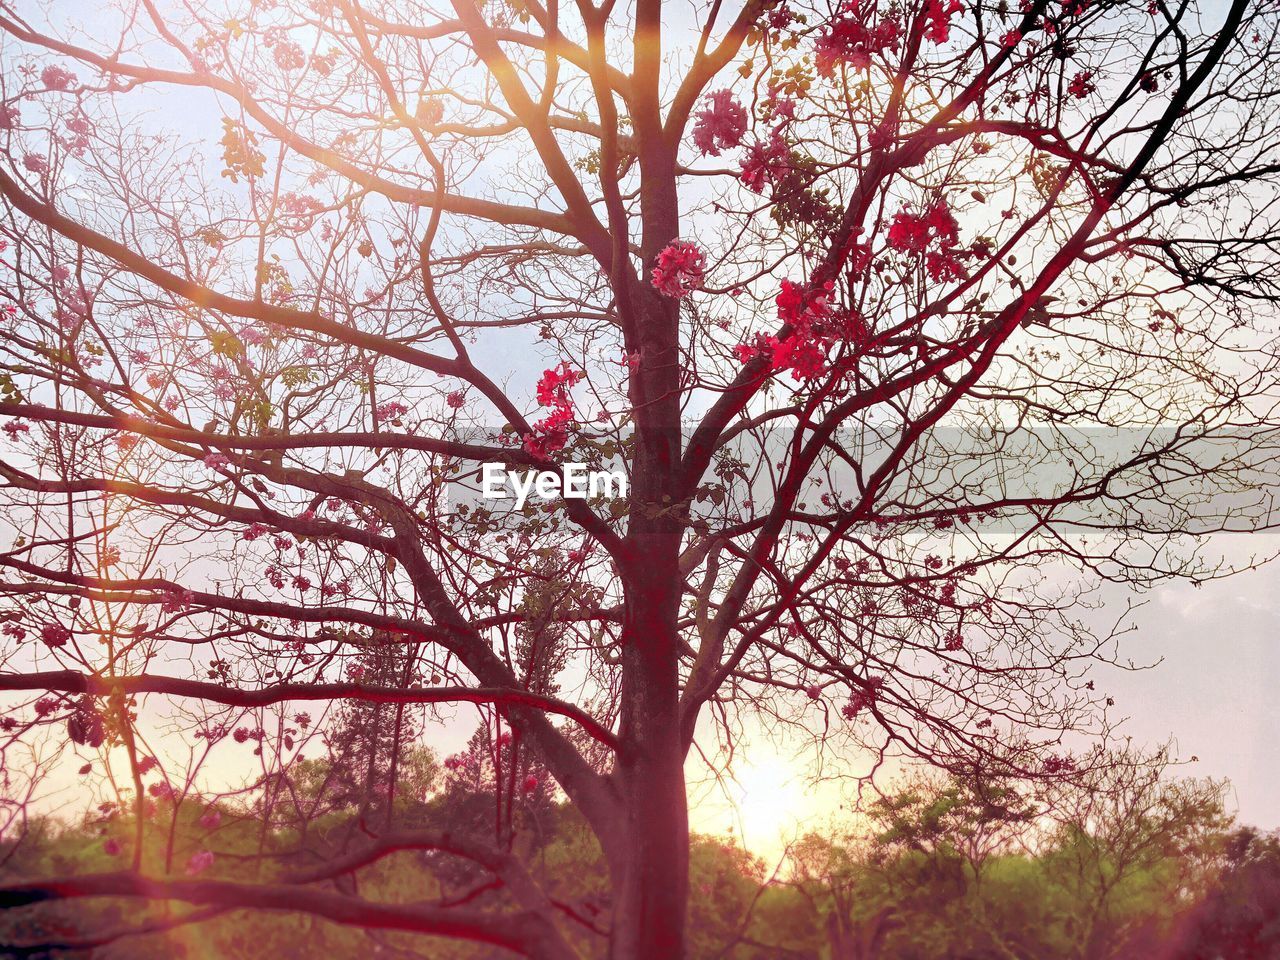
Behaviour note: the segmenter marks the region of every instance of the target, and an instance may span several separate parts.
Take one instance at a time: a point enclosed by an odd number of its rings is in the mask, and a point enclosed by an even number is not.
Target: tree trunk
[[[673,554],[668,564],[649,564],[636,599],[629,601],[623,636],[624,681],[618,782],[624,808],[624,835],[613,856],[613,918],[609,960],[678,960],[684,956],[688,879],[688,823],[679,717],[675,558]],[[654,548],[672,551],[665,538],[655,538]]]

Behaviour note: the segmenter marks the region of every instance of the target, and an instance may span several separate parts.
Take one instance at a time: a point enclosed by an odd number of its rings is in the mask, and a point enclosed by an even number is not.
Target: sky
[[[1111,626],[1130,604],[1139,604],[1124,621],[1130,626],[1120,645],[1121,658],[1145,669],[1095,668],[1098,689],[1116,698],[1117,735],[1149,749],[1170,742],[1176,775],[1230,780],[1226,806],[1241,822],[1267,829],[1280,828],[1280,727],[1276,720],[1275,695],[1280,682],[1280,561],[1199,586],[1173,580],[1143,593],[1113,584],[1102,590],[1103,605],[1094,613],[1099,628]],[[703,773],[691,764],[691,822],[695,830],[708,833],[731,832],[767,861],[777,858],[789,840],[850,816],[850,792],[832,783],[809,783],[795,752],[764,741],[747,746],[737,782],[724,788],[695,782]],[[1242,565],[1249,556],[1280,552],[1280,535],[1223,535],[1205,540],[1204,550]]]

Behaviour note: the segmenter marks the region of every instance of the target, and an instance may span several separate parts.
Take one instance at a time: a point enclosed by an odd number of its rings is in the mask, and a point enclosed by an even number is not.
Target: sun
[[[750,849],[768,850],[784,843],[813,812],[806,793],[804,779],[800,772],[780,757],[765,757],[741,764],[729,786],[729,793],[742,842]]]

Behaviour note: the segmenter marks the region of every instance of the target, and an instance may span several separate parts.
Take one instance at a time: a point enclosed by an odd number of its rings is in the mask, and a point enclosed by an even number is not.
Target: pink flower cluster
[[[41,628],[41,639],[49,648],[55,648],[64,646],[71,639],[71,633],[68,628],[60,624],[49,624]]]
[[[1079,71],[1073,77],[1068,87],[1068,93],[1079,99],[1083,99],[1090,95],[1095,90],[1095,86],[1092,81],[1092,73],[1089,71]]]
[[[960,0],[927,0],[925,11],[928,22],[923,32],[923,36],[935,43],[944,43],[948,40],[951,22],[951,18],[955,15],[963,12],[963,6]]]
[[[965,274],[956,250],[959,238],[958,224],[945,202],[940,200],[934,204],[922,215],[913,214],[905,210],[895,215],[888,232],[888,244],[897,251],[917,256],[923,254],[927,271],[934,282],[945,282],[963,278]]]
[[[819,75],[831,77],[839,65],[844,64],[855,70],[864,70],[870,66],[872,57],[897,48],[900,34],[900,25],[897,19],[888,16],[873,26],[870,22],[873,6],[864,4],[861,0],[846,0],[838,14],[818,38],[815,50],[815,65]]]
[[[399,425],[403,417],[410,408],[401,401],[389,401],[378,405],[375,412],[379,422],[388,422],[394,425]]]
[[[1076,767],[1074,760],[1070,756],[1054,754],[1047,757],[1043,763],[1043,770],[1045,774],[1052,775],[1056,775],[1070,773],[1074,772]]]
[[[48,90],[67,91],[76,80],[76,75],[58,65],[48,65],[41,71],[41,81]]]
[[[873,677],[867,679],[863,687],[853,692],[841,712],[846,720],[853,720],[861,713],[875,704],[879,698],[880,691],[884,684],[883,677]]]
[[[751,145],[748,149],[742,163],[739,179],[752,193],[763,194],[766,185],[776,185],[791,170],[790,148],[781,134],[781,125],[773,130],[769,140]]]
[[[524,438],[524,448],[533,456],[544,458],[564,447],[568,438],[568,427],[575,421],[570,388],[582,378],[582,373],[570,368],[567,363],[562,363],[544,372],[537,386],[537,398],[540,405],[550,409],[549,414],[533,425],[533,431]]]
[[[738,146],[747,129],[748,117],[746,111],[729,90],[721,90],[709,95],[710,103],[696,114],[692,136],[694,143],[703,155],[719,156],[722,151],[732,149]]]
[[[797,381],[818,378],[828,372],[827,352],[839,342],[861,344],[866,338],[866,327],[855,313],[834,311],[829,303],[833,287],[830,281],[817,291],[785,279],[776,301],[779,317],[789,328],[789,333],[781,338],[771,336],[759,338],[755,345],[740,345],[736,350],[739,359],[746,362],[758,354],[768,352],[773,370],[789,370]]]
[[[657,257],[651,276],[652,285],[665,296],[681,299],[700,287],[704,281],[705,263],[704,255],[698,247],[690,242],[677,240],[668,245]]]

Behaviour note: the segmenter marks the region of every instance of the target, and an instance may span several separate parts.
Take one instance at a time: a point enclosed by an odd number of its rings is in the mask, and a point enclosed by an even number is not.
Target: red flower
[[[863,15],[861,0],[847,0],[837,18],[833,19],[827,29],[817,40],[815,52],[815,65],[819,74],[829,77],[833,75],[838,64],[844,64],[856,70],[867,69],[870,65],[872,57],[897,48],[900,28],[897,19],[887,18],[872,27]]]
[[[69,89],[76,79],[75,75],[69,71],[55,65],[51,65],[44,68],[41,73],[41,80],[47,89],[61,91]]]
[[[746,111],[729,90],[721,90],[709,95],[709,104],[696,114],[692,136],[694,143],[704,155],[718,156],[722,151],[737,147],[746,131],[748,118]]]
[[[896,214],[888,232],[888,241],[891,247],[902,252],[922,252],[929,243],[929,228],[924,219],[905,212]]]
[[[868,678],[863,687],[853,692],[841,712],[845,719],[853,720],[864,710],[872,706],[879,699],[879,692],[884,683],[883,678],[879,677]]]
[[[653,286],[664,295],[675,298],[683,298],[702,285],[704,277],[704,255],[695,244],[677,240],[668,245],[657,257],[651,280]]]
[[[1016,30],[1010,30],[1001,37],[1001,44],[1005,47],[1012,48],[1022,41],[1022,35],[1020,31]]]
[[[955,256],[949,251],[936,252],[932,251],[926,254],[925,263],[926,269],[931,279],[937,283],[951,282],[962,279],[966,276],[966,272]]]
[[[50,648],[64,647],[71,637],[71,632],[64,626],[60,624],[48,624],[41,629],[41,639]]]
[[[272,57],[279,68],[287,72],[299,69],[305,65],[306,59],[301,46],[293,42],[282,42],[275,44]]]
[[[960,0],[928,0],[925,11],[929,21],[923,32],[924,37],[936,43],[943,43],[948,41],[951,18],[955,14],[963,12],[963,6]]]
[[[1092,74],[1090,71],[1080,71],[1075,74],[1068,87],[1068,93],[1079,99],[1083,99],[1095,91],[1095,85],[1091,82]]]
[[[581,372],[571,369],[565,362],[545,371],[537,386],[537,399],[542,406],[551,408],[551,413],[533,425],[533,431],[525,437],[523,445],[527,452],[536,457],[545,458],[564,447],[568,438],[568,427],[575,422],[572,400],[568,390],[582,378]]]
[[[773,131],[769,140],[749,147],[739,174],[740,181],[754,193],[761,194],[767,184],[776,184],[790,171],[790,148],[782,137],[779,128]]]
[[[925,218],[934,237],[943,247],[954,246],[958,241],[958,224],[944,201],[939,201],[932,206],[927,213]]]

